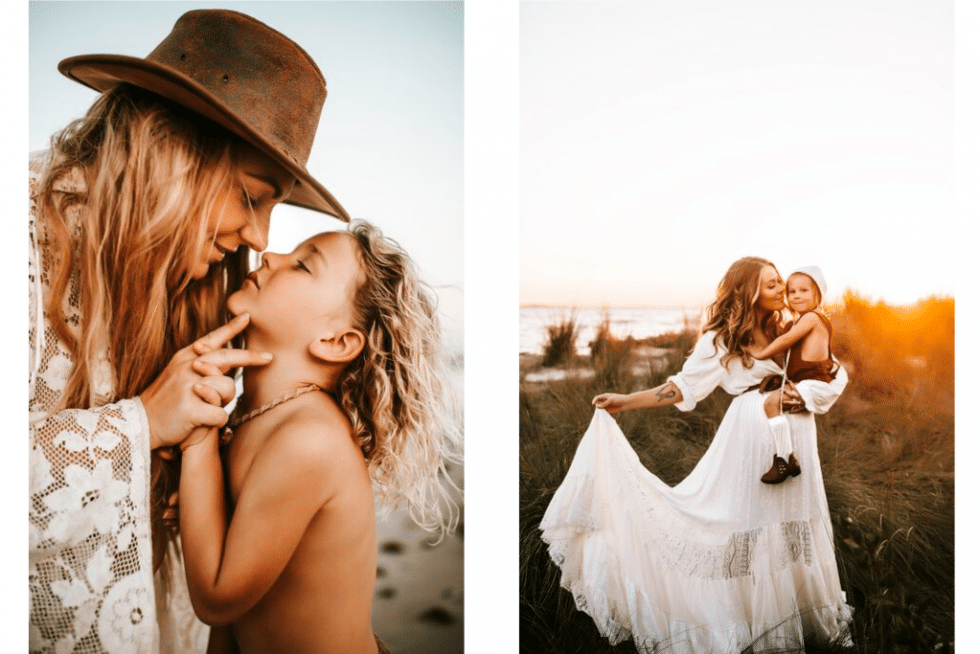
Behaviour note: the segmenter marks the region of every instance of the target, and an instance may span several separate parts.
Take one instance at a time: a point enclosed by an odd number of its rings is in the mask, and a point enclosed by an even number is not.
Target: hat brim
[[[123,82],[145,89],[177,103],[228,129],[271,158],[296,177],[297,183],[285,202],[331,215],[347,223],[351,218],[329,191],[313,178],[305,167],[284,154],[278,147],[240,118],[236,112],[195,80],[160,64],[140,58],[117,55],[81,55],[68,58],[59,63],[59,71],[66,76],[99,92],[103,92]]]

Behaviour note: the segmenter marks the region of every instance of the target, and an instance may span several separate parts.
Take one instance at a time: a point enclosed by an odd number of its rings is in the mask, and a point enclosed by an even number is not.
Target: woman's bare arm
[[[615,413],[628,410],[647,408],[657,408],[676,404],[684,400],[681,391],[673,382],[668,382],[655,388],[624,395],[609,393],[600,394],[593,399],[592,405],[604,409],[610,413]]]

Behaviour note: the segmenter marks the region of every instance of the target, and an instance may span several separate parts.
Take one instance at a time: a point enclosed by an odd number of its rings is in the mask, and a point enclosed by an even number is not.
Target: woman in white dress
[[[783,283],[775,267],[764,259],[749,257],[733,263],[718,288],[715,300],[708,308],[704,331],[681,371],[659,387],[625,395],[604,393],[592,400],[597,409],[565,478],[552,499],[540,526],[551,556],[562,572],[561,585],[572,591],[577,607],[591,616],[600,632],[614,644],[631,637],[641,653],[802,652],[804,635],[823,641],[847,642],[850,611],[841,588],[835,557],[832,530],[818,456],[814,414],[828,411],[848,381],[842,367],[832,383],[809,380],[785,388],[782,401],[791,421],[795,450],[804,473],[776,486],[759,482],[772,452],[765,403],[778,409],[779,392],[761,395],[756,386],[768,375],[781,374],[781,366],[772,360],[755,360],[751,353],[760,351],[782,330]],[[718,386],[735,396],[709,448],[690,474],[673,489],[643,467],[610,413],[674,405],[687,412]]]
[[[100,92],[88,114],[54,137],[51,151],[32,158],[30,182],[29,311],[30,510],[29,515],[30,652],[74,654],[203,652],[208,633],[190,609],[173,527],[165,518],[179,468],[171,450],[198,426],[221,426],[229,419],[224,408],[204,402],[200,384],[211,386],[227,404],[235,392],[229,368],[268,363],[261,353],[222,347],[245,328],[245,319],[226,324],[225,298],[245,279],[248,249],[265,250],[271,211],[282,200],[347,219],[347,213],[305,169],[327,90],[322,73],[301,47],[268,26],[237,11],[209,10],[184,13],[166,38],[145,58],[116,55],[81,55],[60,62],[61,73]]]

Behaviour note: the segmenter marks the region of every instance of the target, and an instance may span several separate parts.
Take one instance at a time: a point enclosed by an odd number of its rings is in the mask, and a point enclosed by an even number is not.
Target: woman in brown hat
[[[225,348],[247,324],[247,318],[225,323],[224,297],[239,286],[247,270],[247,251],[265,249],[271,209],[285,201],[349,220],[345,211],[305,169],[326,93],[324,78],[311,58],[291,40],[250,17],[232,11],[210,10],[185,13],[164,40],[146,59],[103,54],[73,57],[58,66],[65,75],[102,92],[87,114],[56,136],[46,157],[32,161],[30,192],[30,518],[31,652],[202,652],[207,633],[190,610],[168,507],[180,467],[171,450],[197,426],[223,426],[228,413],[198,397],[202,383],[217,389],[226,404],[234,396],[233,382],[212,372],[269,362],[262,352]]]

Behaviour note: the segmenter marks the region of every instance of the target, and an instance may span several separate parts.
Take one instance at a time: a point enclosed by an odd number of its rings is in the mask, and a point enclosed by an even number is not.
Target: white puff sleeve
[[[685,362],[680,372],[668,378],[667,382],[673,382],[681,392],[682,400],[674,406],[683,411],[691,411],[697,403],[709,395],[724,380],[728,373],[721,363],[721,358],[726,352],[725,348],[714,344],[715,331],[709,331],[702,335],[696,344],[692,353]]]
[[[804,402],[806,409],[816,414],[826,413],[831,408],[843,391],[849,380],[846,370],[839,363],[835,379],[830,382],[825,382],[814,380],[802,380],[796,384],[796,388]]]

